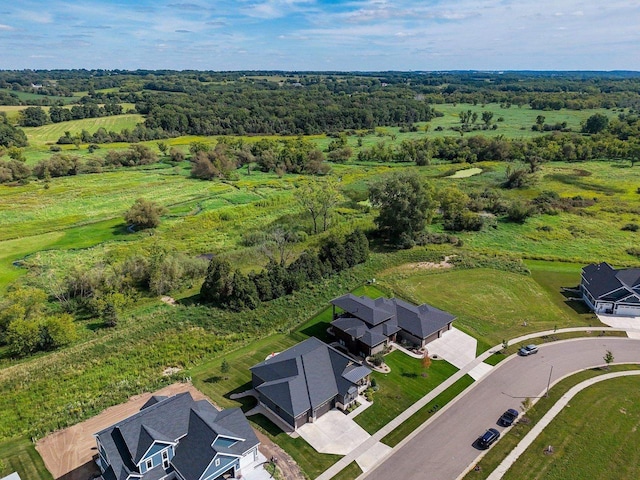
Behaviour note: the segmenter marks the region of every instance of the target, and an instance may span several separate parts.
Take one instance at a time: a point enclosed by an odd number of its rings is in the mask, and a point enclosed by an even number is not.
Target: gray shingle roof
[[[383,299],[374,300],[365,296],[358,297],[350,293],[331,300],[332,304],[373,326],[380,324],[391,317],[393,313]]]
[[[241,411],[237,409],[219,412],[206,400],[195,402],[187,391],[172,397],[160,399],[155,403],[146,406],[139,412],[95,434],[106,451],[111,468],[103,474],[104,480],[125,480],[130,473],[138,471],[136,465],[155,440],[164,443],[179,443],[173,462],[181,462],[180,452],[184,455],[187,449],[178,447],[192,436],[196,439],[202,437],[204,426],[217,434],[244,440],[234,449],[235,445],[225,450],[226,453],[240,455],[259,443],[257,438]],[[163,470],[158,468],[147,474],[142,478],[151,480],[157,477],[155,470]],[[209,457],[200,461],[209,463],[215,454],[215,450],[209,448]],[[191,421],[195,412],[202,424]],[[200,476],[184,476],[190,480]]]
[[[417,337],[424,339],[445,327],[455,319],[453,315],[426,304],[416,306],[395,298],[393,300],[396,306],[396,314],[399,327]]]
[[[348,294],[332,300],[332,304],[338,306],[357,318],[339,318],[333,321],[332,325],[359,339],[372,348],[386,340],[381,337],[389,337],[402,329],[415,336],[424,339],[441,329],[453,321],[455,317],[448,313],[427,304],[416,306],[396,298],[391,299],[381,298],[374,300],[363,297],[358,297]],[[377,324],[369,321],[370,317],[376,319]],[[357,324],[358,319],[363,324]],[[368,330],[362,331],[363,326]],[[386,319],[380,322],[381,317]],[[357,303],[358,307],[354,307]]]
[[[253,386],[257,391],[269,399],[287,413],[295,417],[321,405],[339,395],[345,395],[354,383],[348,379],[343,377],[343,372],[350,366],[359,364],[344,354],[312,337],[254,366],[250,369],[257,378],[264,382]],[[296,367],[294,372],[292,365]]]
[[[640,286],[640,268],[633,268],[616,270],[604,261],[598,264],[592,264],[585,266],[582,270],[583,286],[591,295],[594,299],[601,300],[616,301],[632,293],[634,288],[639,290]]]

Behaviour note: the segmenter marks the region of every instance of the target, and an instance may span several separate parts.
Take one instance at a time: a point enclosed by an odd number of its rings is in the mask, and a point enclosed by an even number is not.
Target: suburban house
[[[355,354],[366,357],[380,352],[391,342],[405,342],[420,348],[440,337],[442,333],[450,329],[455,316],[426,304],[416,306],[396,298],[389,299],[382,297],[374,299],[364,296],[356,296],[349,293],[331,301],[333,308],[333,320],[331,324],[331,332],[339,343]]]
[[[640,316],[640,268],[615,269],[605,262],[597,264],[590,264],[582,269],[580,289],[583,299],[594,312],[625,316]]]
[[[206,400],[195,401],[188,392],[170,397],[153,396],[139,412],[95,434],[98,450],[97,462],[104,480],[216,480],[226,478],[237,478],[243,468],[251,469],[258,458],[258,439],[241,410],[237,408],[219,411]]]
[[[294,430],[306,423],[312,422],[333,408],[346,409],[354,403],[357,396],[369,386],[369,377],[371,370],[332,347],[312,337],[251,367],[253,387],[261,404],[279,417]]]

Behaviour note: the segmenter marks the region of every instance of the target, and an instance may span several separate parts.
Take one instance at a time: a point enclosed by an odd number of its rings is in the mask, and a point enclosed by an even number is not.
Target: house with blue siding
[[[237,408],[219,411],[207,400],[195,401],[188,392],[171,397],[153,396],[139,412],[95,434],[98,451],[97,463],[103,480],[217,480],[225,478],[238,478],[242,470],[252,469],[258,459],[258,439],[241,410]]]

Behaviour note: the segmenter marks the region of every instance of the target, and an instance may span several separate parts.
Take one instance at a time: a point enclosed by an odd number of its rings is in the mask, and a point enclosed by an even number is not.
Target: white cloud
[[[15,30],[15,28],[9,25],[4,24],[0,24],[0,31],[11,31]]]

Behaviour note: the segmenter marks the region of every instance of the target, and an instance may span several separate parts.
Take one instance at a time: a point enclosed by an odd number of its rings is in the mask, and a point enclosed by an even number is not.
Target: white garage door
[[[618,305],[615,312],[618,315],[636,316],[640,315],[640,306],[630,306]]]

